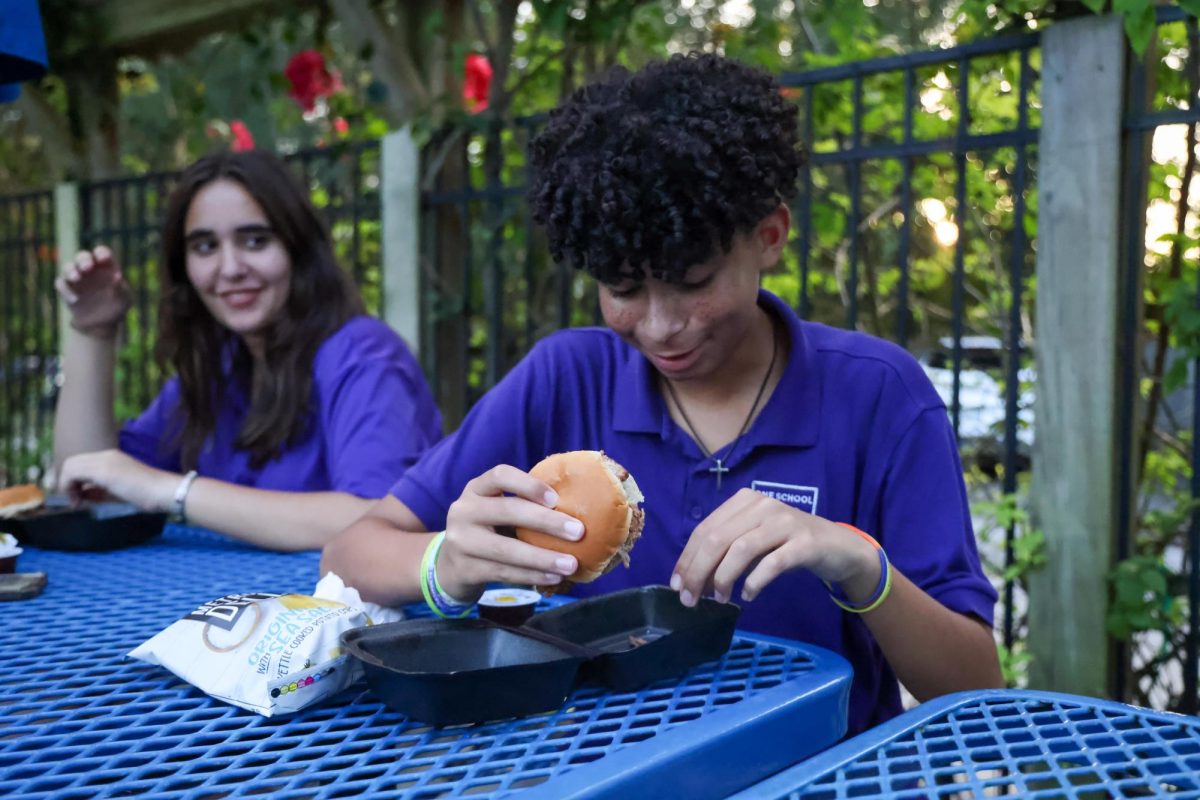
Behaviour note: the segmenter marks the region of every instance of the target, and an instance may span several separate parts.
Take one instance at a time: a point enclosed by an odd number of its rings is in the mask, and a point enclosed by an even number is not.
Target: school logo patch
[[[773,498],[811,514],[816,515],[819,492],[818,487],[797,485],[763,481],[755,481],[751,482],[751,488],[769,497]]]

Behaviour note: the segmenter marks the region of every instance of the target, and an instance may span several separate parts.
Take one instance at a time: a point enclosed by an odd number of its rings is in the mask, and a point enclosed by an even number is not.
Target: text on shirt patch
[[[796,485],[762,481],[752,481],[751,489],[814,515],[816,514],[819,491],[817,487]]]

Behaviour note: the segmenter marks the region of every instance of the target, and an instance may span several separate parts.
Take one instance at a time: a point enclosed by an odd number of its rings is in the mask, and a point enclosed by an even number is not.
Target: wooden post
[[[75,183],[60,183],[55,186],[53,195],[55,234],[55,245],[57,256],[57,276],[63,273],[66,265],[72,261],[81,246],[82,225],[79,186]],[[70,313],[59,297],[57,344],[60,357],[64,354],[69,329]]]
[[[1113,660],[1104,621],[1108,602],[1107,574],[1112,566],[1121,485],[1118,460],[1118,356],[1120,339],[1122,126],[1126,45],[1119,17],[1078,18],[1048,27],[1042,36],[1042,122],[1039,139],[1036,362],[1037,366],[1036,434],[1033,455],[1033,502],[1035,519],[1046,535],[1048,565],[1030,578],[1029,619],[1030,687],[1100,697],[1108,695]]]
[[[418,358],[421,350],[421,323],[419,243],[420,174],[419,150],[407,127],[386,134],[382,141],[381,166],[383,314],[385,321],[402,336]]]

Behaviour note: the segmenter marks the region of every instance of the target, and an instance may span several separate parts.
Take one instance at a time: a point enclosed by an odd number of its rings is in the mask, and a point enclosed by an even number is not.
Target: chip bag
[[[346,587],[336,575],[327,574],[311,595],[260,593],[233,594],[205,603],[130,652],[129,656],[165,668],[215,698],[267,716],[294,712],[345,689],[362,678],[361,665],[341,651],[340,634],[352,628],[402,619],[401,611],[363,602],[354,588]]]

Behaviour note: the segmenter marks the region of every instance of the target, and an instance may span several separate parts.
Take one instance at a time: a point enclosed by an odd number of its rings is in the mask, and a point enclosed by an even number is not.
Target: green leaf
[[[1200,0],[1178,0],[1178,5],[1186,12],[1193,16],[1200,17]]]
[[[1169,395],[1182,387],[1187,383],[1188,373],[1188,364],[1185,358],[1177,358],[1171,365],[1163,380],[1164,389]]]
[[[1081,0],[1083,5],[1093,12],[1098,14],[1103,12],[1107,2],[1107,0]]]
[[[1156,17],[1154,7],[1148,3],[1140,2],[1128,2],[1129,9],[1123,11],[1125,31],[1130,41],[1130,45],[1138,56],[1143,55],[1156,29]],[[1141,5],[1140,9],[1135,7]]]

